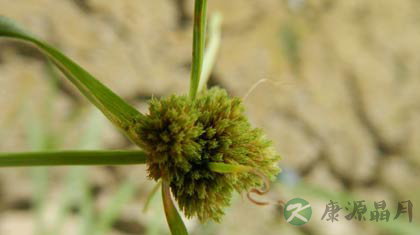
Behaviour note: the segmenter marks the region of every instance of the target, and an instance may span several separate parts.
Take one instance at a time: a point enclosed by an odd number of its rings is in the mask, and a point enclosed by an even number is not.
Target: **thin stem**
[[[170,190],[170,183],[164,180],[163,179],[162,186],[162,197],[164,209],[167,221],[172,235],[188,235],[188,233],[184,223],[183,223],[182,219],[177,210],[172,200]]]
[[[162,180],[159,180],[157,184],[154,186],[152,190],[147,197],[146,201],[144,205],[143,211],[144,213],[147,212],[148,209],[150,204],[156,193],[161,187],[162,183]]]
[[[253,170],[253,168],[249,166],[242,165],[236,164],[229,164],[217,162],[210,162],[212,163],[208,163],[208,167],[211,171],[219,173],[238,173],[249,172]]]
[[[99,150],[97,151],[71,151],[37,152],[9,153],[0,153],[0,167],[10,167],[33,166],[52,166],[75,165],[117,165],[140,164],[146,163],[147,155],[141,151],[122,151],[118,150],[106,151]]]
[[[193,41],[192,64],[191,74],[190,89],[190,96],[193,100],[196,97],[200,78],[202,70],[203,59],[205,43],[206,27],[207,0],[195,0],[194,24]]]

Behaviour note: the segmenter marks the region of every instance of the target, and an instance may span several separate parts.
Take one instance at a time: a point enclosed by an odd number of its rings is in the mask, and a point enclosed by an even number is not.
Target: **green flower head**
[[[244,114],[244,108],[239,98],[230,98],[225,90],[218,88],[212,88],[193,100],[186,96],[172,96],[162,99],[151,99],[149,113],[145,118],[138,121],[135,131],[138,135],[140,145],[148,153],[148,175],[155,180],[162,179],[170,183],[171,190],[180,207],[187,217],[197,216],[202,222],[211,219],[219,221],[224,213],[223,208],[229,205],[232,192],[236,191],[240,193],[262,185],[262,178],[250,172],[234,173],[218,173],[210,170],[208,164],[212,162],[234,164],[252,167],[270,178],[274,177],[280,170],[275,164],[280,158],[274,151],[270,142],[264,136],[262,130],[253,128]]]

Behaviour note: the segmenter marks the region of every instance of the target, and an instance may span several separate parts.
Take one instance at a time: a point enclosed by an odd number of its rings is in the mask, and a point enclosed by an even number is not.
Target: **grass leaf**
[[[130,105],[108,88],[100,82],[80,66],[64,55],[59,51],[21,28],[10,19],[0,16],[0,37],[4,37],[21,40],[36,45],[65,75],[82,93],[87,98],[97,107],[101,110],[108,119],[118,127],[125,130],[134,117],[143,116],[135,108]]]
[[[191,71],[190,92],[190,96],[193,100],[196,97],[198,89],[200,77],[202,72],[203,58],[205,44],[206,28],[206,20],[207,4],[207,0],[196,0],[195,3],[194,26],[193,37],[193,44],[192,67]]]
[[[187,229],[186,228],[176,208],[173,203],[171,196],[169,185],[168,181],[163,181],[162,184],[162,196],[164,208],[165,213],[168,224],[172,235],[188,235]]]
[[[253,168],[248,166],[234,164],[230,164],[215,162],[213,162],[208,164],[209,169],[212,171],[220,173],[235,173],[248,172],[253,170]]]
[[[162,181],[163,180],[159,180],[153,188],[151,192],[149,193],[145,203],[144,206],[143,211],[144,213],[147,212],[148,208],[149,208],[150,204],[156,193],[159,189],[161,187]]]
[[[76,150],[78,151],[57,151],[35,152],[4,153],[0,153],[0,167],[36,166],[51,166],[74,165],[117,165],[140,164],[145,164],[147,156],[143,151],[129,151],[117,150],[107,151],[105,150],[89,151]]]

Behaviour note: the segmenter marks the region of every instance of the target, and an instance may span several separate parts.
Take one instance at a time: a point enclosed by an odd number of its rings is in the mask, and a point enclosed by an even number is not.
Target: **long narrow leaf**
[[[159,180],[158,184],[157,182],[156,184],[150,192],[147,197],[146,201],[144,205],[143,212],[147,212],[148,208],[149,208],[150,204],[156,193],[159,189],[160,187],[161,189],[162,180]]]
[[[205,44],[206,26],[207,0],[195,0],[194,26],[193,35],[193,43],[192,66],[191,72],[190,91],[190,98],[195,99],[198,89],[200,77],[202,72],[203,58]]]
[[[162,185],[162,196],[164,208],[165,213],[168,224],[172,235],[188,235],[187,229],[186,228],[177,210],[172,201],[170,192],[169,183],[163,180]]]
[[[235,173],[248,172],[253,170],[253,168],[248,166],[241,165],[235,164],[230,164],[215,162],[210,162],[212,163],[208,163],[208,166],[211,171],[219,173]]]
[[[82,93],[87,98],[97,107],[117,126],[122,129],[126,129],[128,124],[136,117],[143,116],[135,108],[130,105],[77,64],[56,49],[23,30],[12,21],[10,19],[0,16],[0,37],[5,37],[22,40],[29,43],[36,45],[66,76]]]
[[[73,165],[117,165],[140,164],[145,164],[147,156],[143,151],[122,151],[118,150],[110,151],[103,151],[99,150],[97,151],[61,151],[35,152],[13,153],[0,153],[0,167],[36,166],[50,166]]]

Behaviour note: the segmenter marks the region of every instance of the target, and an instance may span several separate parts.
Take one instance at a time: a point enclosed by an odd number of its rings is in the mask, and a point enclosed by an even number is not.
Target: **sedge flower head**
[[[236,164],[252,167],[270,178],[274,177],[280,170],[275,164],[279,159],[271,144],[260,129],[253,128],[244,114],[244,108],[240,98],[230,98],[225,90],[218,88],[212,88],[193,100],[186,96],[171,96],[167,98],[159,99],[153,98],[150,102],[149,112],[144,119],[138,121],[135,129],[141,146],[149,156],[147,161],[149,177],[155,180],[161,179],[170,183],[171,190],[180,208],[188,218],[196,216],[202,221],[211,219],[219,222],[224,213],[223,209],[229,205],[232,194],[235,190],[240,193],[262,185],[261,177],[250,172],[234,173],[218,173],[210,170],[208,164],[212,162]]]

